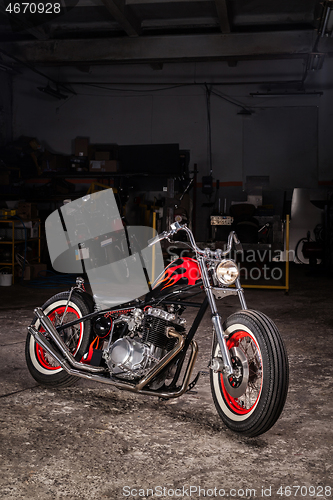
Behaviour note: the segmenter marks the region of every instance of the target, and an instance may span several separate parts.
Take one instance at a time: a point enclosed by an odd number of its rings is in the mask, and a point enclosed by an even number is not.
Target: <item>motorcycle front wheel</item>
[[[227,427],[233,431],[248,437],[254,437],[266,432],[275,424],[281,413],[287,397],[289,378],[289,370],[287,354],[281,337],[275,324],[264,314],[253,310],[244,310],[231,315],[224,324],[224,331],[234,370],[234,375],[230,377],[211,370],[210,377],[212,394],[217,411]],[[221,357],[220,348],[215,335],[212,357]]]
[[[50,355],[37,343],[32,335],[28,333],[26,341],[25,355],[28,368],[34,379],[40,384],[46,386],[59,387],[70,386],[76,382],[78,378],[70,375],[60,367],[54,358]],[[89,314],[88,304],[78,294],[73,294],[68,304],[68,300],[69,292],[62,292],[49,299],[42,307],[44,312],[56,326],[61,323],[68,323]],[[81,360],[83,355],[87,352],[90,336],[91,326],[90,321],[86,321],[62,330],[60,335],[77,361]],[[39,331],[44,332],[36,317],[32,323]]]

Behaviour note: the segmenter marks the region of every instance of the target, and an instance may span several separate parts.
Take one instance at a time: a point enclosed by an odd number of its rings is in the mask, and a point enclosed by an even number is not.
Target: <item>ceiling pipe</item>
[[[275,93],[269,93],[271,92],[262,93],[256,92],[258,93],[250,93],[249,95],[252,97],[263,98],[292,97],[305,97],[303,96],[309,97],[307,96],[314,97],[319,97],[323,95],[323,92],[295,92]]]
[[[68,97],[67,95],[61,94],[61,93],[57,88],[56,90],[51,88],[48,83],[48,85],[45,87],[37,87],[37,89],[43,93],[47,94],[60,100],[65,99],[69,98]]]

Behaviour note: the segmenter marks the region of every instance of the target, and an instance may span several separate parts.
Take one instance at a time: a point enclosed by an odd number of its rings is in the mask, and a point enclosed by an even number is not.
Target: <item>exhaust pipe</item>
[[[123,386],[118,388],[130,390],[132,389],[130,388],[135,386],[130,386],[125,383],[121,383],[115,382],[109,378],[89,372],[86,368],[97,368],[75,362],[79,365],[79,369],[72,368],[69,363],[50,343],[34,326],[29,326],[28,331],[34,338],[39,345],[50,354],[63,369],[70,375],[97,381],[117,386]],[[85,369],[87,372],[83,371]]]
[[[42,326],[50,336],[56,345],[61,354],[65,357],[70,364],[74,368],[92,373],[99,373],[107,371],[105,368],[86,365],[75,360],[74,356],[71,353],[54,326],[50,319],[46,316],[41,308],[35,308],[34,311]],[[45,337],[43,336],[36,330],[39,337],[42,336],[45,342]],[[37,337],[31,332],[35,338]],[[28,328],[34,328],[33,326]],[[41,345],[39,341],[37,342]]]
[[[76,361],[62,340],[50,319],[44,313],[39,307],[34,311],[43,327],[55,342],[59,350],[55,349],[45,337],[33,326],[28,326],[28,331],[34,338],[39,345],[51,355],[68,374],[74,376],[111,385],[119,389],[146,395],[151,395],[167,399],[179,397],[185,392],[188,386],[190,377],[194,366],[198,351],[198,347],[196,341],[191,341],[190,345],[192,350],[190,358],[181,387],[169,392],[167,391],[161,392],[142,388],[154,377],[148,377],[150,372],[136,385],[113,379],[111,377],[97,374],[103,372],[108,373],[106,369],[82,364]],[[162,363],[157,371],[158,364],[152,370],[152,375],[155,376],[168,363]],[[177,345],[172,357],[178,353]]]
[[[64,357],[61,356],[59,352],[54,349],[54,348],[42,334],[33,326],[29,326],[27,329],[29,333],[33,336],[37,343],[46,351],[58,362],[61,367],[67,371],[68,371],[68,365],[65,360]]]
[[[178,342],[175,347],[158,362],[137,384],[135,387],[138,392],[142,390],[144,386],[148,384],[157,374],[161,372],[163,368],[165,368],[170,361],[181,351],[185,343],[185,338],[181,335],[173,328],[169,327],[167,330],[167,336],[170,338],[177,338]]]

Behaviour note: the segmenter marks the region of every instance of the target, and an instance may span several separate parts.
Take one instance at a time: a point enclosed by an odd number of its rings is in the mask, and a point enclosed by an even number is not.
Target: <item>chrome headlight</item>
[[[217,280],[223,285],[230,285],[234,283],[238,277],[239,275],[239,271],[237,266],[235,262],[231,260],[225,260],[218,264],[215,270]]]

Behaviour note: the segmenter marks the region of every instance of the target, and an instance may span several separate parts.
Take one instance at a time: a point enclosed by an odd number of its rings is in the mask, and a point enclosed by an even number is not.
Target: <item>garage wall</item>
[[[1,88],[0,97],[0,146],[4,145],[11,140],[12,134],[12,86],[11,77],[8,73],[0,71],[0,90]]]
[[[179,143],[181,149],[189,149],[191,153],[191,166],[198,164],[200,182],[202,176],[209,174],[207,135],[207,113],[205,83],[217,94],[211,94],[211,117],[213,177],[221,182],[220,197],[227,200],[227,206],[234,200],[239,201],[247,199],[242,187],[247,175],[270,175],[269,189],[264,195],[264,203],[271,203],[272,191],[277,213],[281,213],[284,191],[290,199],[298,178],[303,187],[318,188],[318,181],[332,181],[333,143],[331,139],[333,62],[328,58],[321,70],[310,74],[307,79],[307,90],[325,90],[322,97],[281,98],[257,99],[249,94],[275,87],[267,82],[301,79],[304,69],[302,60],[280,61],[244,61],[231,68],[224,63],[165,64],[159,72],[148,65],[95,67],[85,68],[86,73],[74,68],[41,68],[56,81],[95,82],[95,86],[75,85],[76,95],[72,95],[65,101],[60,101],[39,92],[36,88],[48,84],[40,76],[27,71],[14,79],[13,133],[16,138],[22,135],[34,135],[47,148],[54,152],[69,154],[73,152],[72,140],[77,136],[89,136],[91,143],[142,144]],[[199,194],[198,207],[199,226],[205,228],[211,208],[201,208],[202,203],[215,201]],[[254,115],[245,118],[238,115],[242,105],[252,108]],[[279,143],[279,160],[275,158]],[[202,239],[207,236],[202,229]],[[141,86],[134,83],[148,83]],[[258,157],[260,151],[265,153]]]
[[[279,189],[286,189],[294,186],[303,187],[316,186],[318,180],[318,108],[314,106],[284,106],[282,107],[268,107],[256,110],[251,119],[244,123],[243,168],[247,176],[269,176],[269,184]]]
[[[48,147],[58,153],[72,153],[72,139],[78,135],[89,137],[91,142],[129,144],[179,143],[181,149],[191,149],[191,162],[197,163],[202,172],[206,171],[207,157],[207,119],[205,89],[200,87],[184,87],[165,90],[152,86],[152,90],[142,91],[141,86],[134,92],[127,86],[117,85],[113,88],[125,88],[120,92],[90,87],[76,87],[80,95],[72,97],[66,102],[58,101],[37,91],[38,81],[30,74],[29,83],[19,80],[15,82],[14,128],[16,137],[23,135],[30,129]],[[219,132],[217,138],[222,147],[216,148],[215,154],[217,163],[225,163],[232,154],[233,147],[239,152],[241,146],[241,129],[236,137],[234,133],[232,139],[223,144],[224,139]],[[217,113],[225,117],[229,105],[218,105]],[[225,178],[229,180],[236,174],[225,172]],[[128,82],[136,77],[129,73],[125,77]],[[89,76],[95,80],[102,77],[97,73]],[[239,159],[234,162],[239,172],[240,164]],[[228,138],[229,125],[225,127],[226,138]],[[233,119],[236,123],[238,119],[233,115]],[[225,118],[217,120],[223,123]]]

